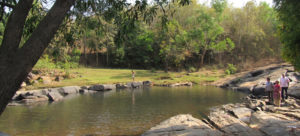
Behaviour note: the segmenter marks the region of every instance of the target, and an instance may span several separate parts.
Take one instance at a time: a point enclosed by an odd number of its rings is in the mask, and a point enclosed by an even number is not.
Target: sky
[[[245,6],[245,4],[249,1],[254,1],[258,4],[261,2],[266,2],[270,5],[273,5],[273,0],[227,0],[229,4],[231,4],[234,6],[232,7],[240,8],[244,6]],[[203,4],[204,3],[209,5],[210,4],[210,0],[198,0],[199,2]]]

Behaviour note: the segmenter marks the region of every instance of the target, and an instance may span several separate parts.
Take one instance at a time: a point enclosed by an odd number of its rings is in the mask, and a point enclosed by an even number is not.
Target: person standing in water
[[[286,77],[285,74],[282,74],[282,77],[280,79],[280,85],[282,89],[281,90],[282,99],[283,101],[288,98],[287,91],[289,86],[289,82],[290,82],[289,78]]]
[[[135,81],[135,73],[132,69],[132,80]]]

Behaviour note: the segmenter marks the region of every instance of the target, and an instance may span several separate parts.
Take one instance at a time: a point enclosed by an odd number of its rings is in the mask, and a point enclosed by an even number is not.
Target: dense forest
[[[233,7],[224,0],[213,0],[208,6],[197,3],[195,0],[186,6],[182,6],[176,3],[173,3],[154,13],[156,16],[151,18],[146,16],[133,22],[124,16],[119,19],[106,19],[104,16],[96,14],[77,14],[77,16],[70,16],[65,19],[54,39],[53,39],[36,66],[38,68],[75,68],[79,66],[105,67],[114,68],[155,69],[178,71],[183,70],[194,71],[206,65],[215,65],[219,67],[234,66],[242,66],[246,64],[254,63],[260,60],[276,59],[280,59],[280,54],[281,48],[279,39],[277,35],[278,22],[275,10],[266,3],[256,3],[250,0],[243,8],[237,8]],[[41,19],[47,13],[47,9],[39,2],[35,2],[33,7],[29,13],[25,26],[21,43],[27,40]],[[5,17],[0,26],[0,33],[3,33],[5,26]],[[147,8],[158,8],[150,6]]]

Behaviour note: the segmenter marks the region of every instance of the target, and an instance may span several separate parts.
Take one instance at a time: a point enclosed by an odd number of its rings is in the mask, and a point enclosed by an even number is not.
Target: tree
[[[300,19],[300,5],[299,1],[293,0],[274,0],[275,4],[275,8],[278,13],[278,18],[279,16],[280,22],[279,31],[280,39],[283,45],[282,56],[283,54],[284,59],[293,64],[296,70],[300,70],[300,53],[299,55],[300,49],[300,38],[299,40],[300,34],[300,23],[299,25]]]
[[[150,20],[155,13],[155,8],[147,8],[148,3],[147,0],[143,0],[141,1],[137,0],[134,6],[131,6],[125,1],[105,0],[107,1],[91,0],[56,0],[54,4],[37,26],[21,47],[20,44],[23,33],[25,23],[28,15],[33,6],[34,0],[20,0],[17,2],[14,0],[5,0],[0,3],[0,21],[3,20],[4,15],[8,15],[5,11],[5,7],[9,7],[11,12],[6,24],[2,42],[0,49],[0,114],[3,112],[6,106],[20,86],[23,81],[41,56],[48,45],[71,8],[74,5],[72,12],[79,13],[87,15],[91,15],[98,11],[98,15],[102,15],[108,19],[116,18],[115,23],[123,23],[117,18],[120,12],[124,12],[125,8],[127,10],[125,15],[130,19],[135,20],[142,16],[147,20]],[[156,0],[155,2],[163,8],[171,1],[164,0]],[[182,5],[188,4],[190,0],[181,0],[172,2],[179,2]]]

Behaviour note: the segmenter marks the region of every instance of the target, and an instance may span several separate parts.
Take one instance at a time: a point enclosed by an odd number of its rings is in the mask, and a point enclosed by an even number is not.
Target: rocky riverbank
[[[99,92],[106,91],[123,89],[130,88],[137,88],[151,86],[154,84],[150,81],[144,81],[142,82],[129,82],[125,84],[108,84],[102,85],[82,86],[71,86],[56,88],[52,88],[36,90],[24,91],[17,91],[11,102],[8,104],[11,106],[15,106],[25,104],[31,104],[39,102],[58,101],[62,100],[67,97],[71,95],[82,94],[86,94]]]
[[[173,87],[186,86],[192,86],[192,83],[188,82],[172,84],[158,85],[157,85],[150,81],[144,81],[142,82],[131,82],[120,84],[110,84],[86,86],[69,86],[57,88],[52,88],[35,90],[23,91],[17,91],[12,100],[9,104],[9,106],[26,105],[35,104],[38,102],[59,101],[70,96],[71,95],[83,94],[87,94],[106,91],[115,90],[120,90],[124,89],[137,88],[153,86]]]
[[[202,119],[198,119],[191,116],[187,114],[174,116],[169,119],[164,121],[158,125],[145,132],[142,136],[170,136],[168,135],[177,136],[192,136],[229,136],[233,135],[240,136],[293,136],[300,135],[300,100],[292,98],[287,99],[282,105],[281,107],[276,107],[268,104],[267,99],[263,98],[262,99],[258,99],[252,96],[253,97],[247,97],[243,103],[235,104],[229,104],[218,107],[213,108],[210,113],[206,117]]]
[[[293,67],[290,65],[286,64],[283,64],[279,65],[274,65],[258,68],[256,70],[252,71],[244,72],[232,77],[222,79],[212,84],[219,87],[226,88],[230,88],[234,90],[252,94],[255,95],[264,95],[264,91],[266,79],[268,77],[270,77],[271,81],[273,82],[277,80],[281,77],[281,74],[287,72],[288,77],[292,80],[289,87],[288,91],[288,95],[298,98],[300,98],[300,74],[299,72],[295,72]]]

